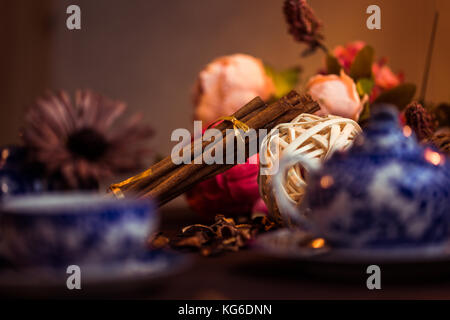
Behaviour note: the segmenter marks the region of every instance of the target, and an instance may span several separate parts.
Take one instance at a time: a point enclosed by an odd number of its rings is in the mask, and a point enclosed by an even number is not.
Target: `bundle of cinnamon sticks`
[[[116,196],[121,197],[131,196],[141,198],[149,197],[157,199],[159,207],[187,191],[197,183],[203,181],[227,170],[236,164],[199,164],[193,163],[175,165],[170,155],[161,161],[155,164],[143,173],[117,184],[111,185],[110,189]],[[256,97],[233,114],[230,118],[255,130],[264,129],[270,130],[279,124],[289,122],[301,113],[313,113],[319,110],[319,105],[307,94],[300,95],[296,91],[292,91],[284,97],[268,106],[261,98]],[[232,121],[223,121],[213,128],[220,130],[223,138],[224,149],[230,130],[236,128],[236,123]],[[247,146],[254,142],[250,138],[245,140],[245,159],[253,155]],[[218,141],[205,141],[200,137],[202,151]],[[192,142],[190,146],[191,159],[200,156],[194,148],[196,144]]]

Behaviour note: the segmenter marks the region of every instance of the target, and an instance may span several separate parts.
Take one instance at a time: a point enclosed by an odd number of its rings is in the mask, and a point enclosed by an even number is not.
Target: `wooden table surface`
[[[333,275],[337,269],[343,267],[330,265],[319,266],[270,258],[249,250],[244,250],[236,253],[230,252],[214,257],[203,257],[196,253],[188,254],[192,259],[191,265],[183,272],[166,281],[156,290],[151,293],[142,293],[141,297],[151,299],[450,299],[450,263],[427,265],[392,266],[380,265],[382,271],[381,290],[367,290],[366,281],[368,276],[366,272],[367,265],[354,266],[344,275]],[[161,230],[169,234],[174,234],[184,226],[194,223],[210,223],[213,218],[205,219],[194,214],[185,207],[161,209],[162,221]]]

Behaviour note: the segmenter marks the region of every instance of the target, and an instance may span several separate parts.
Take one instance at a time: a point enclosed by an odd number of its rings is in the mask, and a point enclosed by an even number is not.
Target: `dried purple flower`
[[[430,139],[430,142],[443,153],[450,154],[450,129],[449,127],[445,127],[441,129],[440,129],[436,132],[433,135]]]
[[[289,32],[297,42],[305,43],[309,48],[302,55],[308,55],[314,52],[318,47],[326,51],[327,51],[323,43],[324,37],[322,33],[322,22],[315,16],[314,12],[305,0],[286,0],[283,8],[286,20],[289,27]]]
[[[99,180],[116,174],[140,169],[146,156],[150,151],[143,143],[152,135],[152,131],[148,126],[140,124],[141,115],[135,115],[126,122],[113,126],[116,120],[122,115],[126,108],[124,103],[112,100],[89,90],[76,91],[74,105],[67,93],[63,91],[56,93],[48,92],[45,96],[38,98],[28,111],[25,117],[25,125],[22,135],[25,144],[30,150],[34,159],[44,164],[49,174],[59,176],[63,179],[66,188],[74,189],[79,188],[92,188],[98,186]]]
[[[418,140],[420,141],[428,139],[432,136],[436,129],[435,122],[433,118],[420,103],[416,102],[412,102],[406,107],[405,112],[405,116],[406,124],[413,130],[416,135]]]

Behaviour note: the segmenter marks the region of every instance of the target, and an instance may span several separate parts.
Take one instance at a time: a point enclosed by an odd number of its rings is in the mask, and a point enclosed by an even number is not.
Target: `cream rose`
[[[275,92],[275,88],[272,79],[266,75],[262,61],[249,55],[241,54],[235,54],[233,55],[221,57],[216,59],[206,66],[199,74],[194,94],[194,118],[197,120],[202,120],[204,126],[209,125],[219,117],[229,115],[233,113],[256,96],[260,96],[263,100],[267,99]]]
[[[307,90],[314,100],[315,99],[320,105],[321,109],[316,113],[319,115],[326,115],[330,114],[349,118],[357,121],[362,110],[363,106],[358,94],[355,83],[351,77],[347,76],[342,69],[340,76],[336,75],[316,75],[310,79],[307,85]]]

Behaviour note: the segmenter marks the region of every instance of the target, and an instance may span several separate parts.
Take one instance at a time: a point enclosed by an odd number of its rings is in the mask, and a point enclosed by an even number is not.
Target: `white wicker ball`
[[[285,154],[300,154],[314,161],[321,163],[331,156],[337,150],[346,150],[352,145],[354,138],[362,131],[357,123],[351,119],[330,115],[323,117],[310,114],[302,114],[290,122],[278,125],[266,136],[261,145],[260,154],[260,166],[264,169],[276,168],[276,162]],[[299,205],[305,195],[307,172],[299,163],[290,168],[287,173],[284,189],[293,203]],[[260,193],[267,206],[272,217],[281,223],[283,222],[273,193],[272,182],[272,175],[266,175],[262,174],[260,169],[259,182]]]

